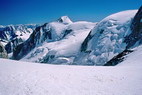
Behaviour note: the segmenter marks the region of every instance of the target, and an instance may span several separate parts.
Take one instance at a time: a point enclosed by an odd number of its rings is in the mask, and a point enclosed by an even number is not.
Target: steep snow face
[[[61,34],[61,39],[56,41],[48,42],[44,42],[41,46],[37,47],[33,50],[25,57],[21,60],[27,61],[38,62],[44,63],[57,64],[73,64],[74,58],[77,56],[80,49],[80,47],[82,43],[87,36],[88,34],[91,30],[96,24],[96,23],[87,22],[83,21],[78,21],[80,22],[75,22],[71,24],[66,25],[65,30],[61,32],[60,31],[61,26],[58,31],[55,32]],[[56,36],[55,38],[57,38]]]
[[[0,95],[141,95],[142,91],[142,73],[141,75],[142,67],[142,62],[136,63],[135,59],[130,61],[136,65],[132,65],[128,66],[129,63],[126,63],[126,66],[120,64],[121,66],[110,67],[92,66],[73,66],[57,65],[39,64],[35,64],[17,61],[8,60],[0,59]]]
[[[126,44],[124,42],[125,37],[131,33],[131,29],[130,28],[131,22],[133,18],[137,11],[138,10],[128,10],[130,11],[125,11],[114,14],[107,17],[97,24],[97,25],[88,36],[83,43],[81,49],[82,52],[81,52],[79,57],[77,58],[76,59],[76,64],[97,65],[103,65],[109,60],[117,54],[121,52],[126,48]]]
[[[63,16],[59,18],[58,21],[59,22],[63,23],[64,24],[69,24],[73,23],[68,16]]]

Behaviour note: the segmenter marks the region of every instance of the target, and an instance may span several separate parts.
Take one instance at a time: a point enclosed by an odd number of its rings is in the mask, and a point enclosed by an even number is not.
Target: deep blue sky
[[[142,0],[0,0],[0,25],[16,24],[41,23],[41,24],[47,22],[52,21],[57,19],[61,16],[67,15],[68,16],[74,21],[83,20],[95,22],[95,21],[99,21],[105,17],[113,13],[125,10],[133,9],[137,9],[141,6],[142,2]]]

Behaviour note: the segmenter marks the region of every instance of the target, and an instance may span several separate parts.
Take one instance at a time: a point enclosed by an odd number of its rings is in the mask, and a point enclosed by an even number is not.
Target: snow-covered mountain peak
[[[37,30],[33,32],[31,37],[21,46],[17,46],[20,48],[22,47],[22,49],[21,50],[17,50],[13,53],[16,58],[14,59],[20,59],[23,57],[25,58],[21,59],[25,61],[42,62],[46,63],[48,62],[52,64],[60,64],[65,63],[63,64],[68,64],[72,63],[73,60],[77,54],[80,48],[81,44],[87,36],[91,30],[96,24],[96,23],[81,21],[68,24],[65,24],[60,22],[54,21],[56,22],[51,22],[42,26],[41,26],[38,28],[35,29]],[[26,53],[25,55],[25,51],[29,51]],[[32,45],[29,44],[33,43],[32,44]],[[72,47],[74,48],[71,48]]]
[[[58,21],[59,22],[66,24],[70,24],[73,23],[68,16],[63,16],[59,18]]]
[[[119,53],[121,53],[126,48],[127,44],[125,42],[124,44],[125,37],[131,33],[131,28],[130,30],[131,23],[134,17],[137,12],[137,10],[127,10],[129,11],[124,11],[113,14],[107,17],[98,23],[96,26],[88,36],[84,42],[83,43],[80,51],[85,53],[82,59],[80,56],[79,61],[75,62],[77,63],[81,63],[95,65],[102,65],[112,58],[113,57]],[[83,55],[82,53],[79,55]],[[83,59],[85,60],[82,60]]]

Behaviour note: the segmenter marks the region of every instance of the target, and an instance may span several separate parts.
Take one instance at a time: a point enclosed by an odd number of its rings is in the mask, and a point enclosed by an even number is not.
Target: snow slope
[[[128,66],[103,67],[101,66],[95,67],[97,66],[75,66],[55,65],[39,64],[35,64],[17,61],[8,60],[4,59],[0,59],[0,95],[141,95],[142,91],[142,75],[141,73],[142,69],[142,65],[140,61],[140,65]]]

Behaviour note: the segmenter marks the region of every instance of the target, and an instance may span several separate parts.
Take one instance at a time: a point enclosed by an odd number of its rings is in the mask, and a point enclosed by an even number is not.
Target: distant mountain
[[[33,24],[27,24],[23,25],[25,24],[22,24],[18,25],[12,25],[2,26],[1,24],[0,29],[0,38],[1,40],[5,40],[9,41],[14,40],[12,39],[16,37],[19,36],[24,40],[25,40],[29,37],[27,37],[31,32],[32,34],[32,31],[39,25]]]
[[[24,25],[20,24],[21,25],[12,25],[4,26],[0,26],[0,39],[2,43],[5,47],[8,53],[11,53],[16,46],[21,43],[28,39],[30,35],[33,31],[38,25],[34,24],[28,24]]]

